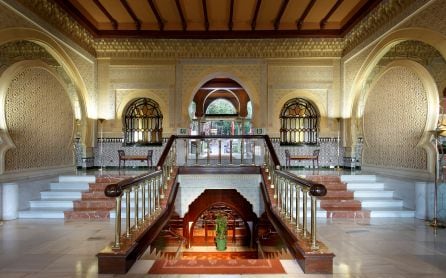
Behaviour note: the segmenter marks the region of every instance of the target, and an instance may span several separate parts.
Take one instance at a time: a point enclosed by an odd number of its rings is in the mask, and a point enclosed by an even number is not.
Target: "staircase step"
[[[18,214],[18,218],[23,219],[39,219],[54,218],[63,219],[64,217],[64,210],[67,209],[62,207],[60,208],[55,207],[53,208],[47,208],[43,207],[45,208],[32,208],[27,210],[19,211]]]
[[[82,194],[81,193],[80,191],[76,190],[59,190],[57,191],[44,191],[40,192],[41,198],[42,200],[53,199],[67,199],[71,200],[80,199]]]
[[[45,200],[35,200],[29,201],[31,209],[32,208],[61,208],[68,209],[73,207],[73,202],[72,200],[62,199],[47,199]]]
[[[394,217],[399,218],[397,217],[406,218],[414,218],[415,216],[415,211],[413,210],[402,207],[368,207],[367,209],[371,211],[371,217]]]
[[[354,192],[348,191],[338,191],[328,190],[326,195],[320,198],[323,200],[335,199],[338,200],[353,200],[354,196]]]
[[[357,198],[371,197],[376,198],[392,198],[394,192],[392,191],[374,190],[359,190],[354,192],[354,197]]]
[[[328,218],[342,218],[367,219],[371,217],[371,212],[368,210],[347,211],[342,211],[336,210],[338,211],[327,211],[326,216]]]
[[[75,211],[71,210],[67,210],[69,211],[64,211],[64,218],[67,220],[106,220],[110,219],[110,214],[109,210],[103,210],[101,211],[97,210],[91,211],[93,210],[77,210]]]
[[[77,200],[73,202],[73,209],[76,210],[93,210],[97,209],[101,210],[106,209],[110,210],[114,208],[115,204],[115,202],[112,198],[111,200]]]
[[[93,183],[96,181],[96,177],[95,176],[85,175],[86,176],[78,175],[74,175],[72,176],[59,176],[59,182],[80,182]]]
[[[50,183],[50,190],[74,190],[85,191],[89,190],[89,183],[85,182],[60,182],[56,183]]]
[[[360,202],[356,200],[322,200],[321,203],[321,208],[325,209],[326,210],[349,211],[354,210],[361,210],[361,202]]]
[[[366,208],[373,207],[403,207],[403,201],[401,200],[390,198],[359,198],[355,199],[358,200],[362,203],[362,207]]]
[[[352,191],[367,190],[383,190],[384,188],[384,183],[380,182],[350,182],[352,183],[347,183],[347,189]]]
[[[350,183],[351,182],[376,182],[376,175],[341,175],[341,181],[344,182]]]

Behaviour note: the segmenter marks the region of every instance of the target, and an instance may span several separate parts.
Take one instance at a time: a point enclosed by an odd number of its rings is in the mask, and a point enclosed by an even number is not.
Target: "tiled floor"
[[[364,223],[348,219],[338,219],[330,220],[320,219],[318,235],[331,249],[336,255],[334,262],[334,275],[313,275],[309,277],[446,277],[446,230],[439,230],[435,234],[433,229],[425,225],[424,221],[411,219],[379,219]],[[100,222],[65,222],[61,220],[18,220],[3,222],[0,226],[0,277],[120,277],[124,275],[98,275],[96,253],[113,240],[113,224]],[[153,262],[149,261],[138,261],[125,277],[143,277]],[[294,261],[281,261],[288,275],[276,275],[273,277],[298,277],[305,276]],[[187,274],[183,277],[212,277],[209,275],[195,276]],[[243,275],[243,277],[257,277],[263,275]],[[239,277],[242,275],[231,275],[226,277]],[[161,277],[179,277],[175,275]]]

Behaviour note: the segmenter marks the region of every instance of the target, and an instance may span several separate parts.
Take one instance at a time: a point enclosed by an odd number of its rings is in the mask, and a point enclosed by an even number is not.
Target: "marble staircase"
[[[377,181],[377,177],[374,175],[341,175],[341,181],[345,183],[347,187],[347,190],[353,192],[354,200],[361,202],[362,209],[370,211],[370,217],[415,217],[415,211],[404,207],[403,201],[394,197],[394,192],[391,190],[387,190],[384,183]]]
[[[40,192],[40,199],[29,201],[29,208],[18,212],[18,218],[64,218],[64,211],[69,210],[73,208],[73,201],[81,199],[82,192],[89,190],[89,183],[95,182],[95,176],[75,176],[61,176],[58,178],[58,182],[50,183],[49,190]]]

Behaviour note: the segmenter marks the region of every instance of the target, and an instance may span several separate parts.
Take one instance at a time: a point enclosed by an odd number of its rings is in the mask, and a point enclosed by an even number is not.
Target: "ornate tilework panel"
[[[365,164],[373,165],[379,167],[393,167],[415,169],[427,169],[427,159],[426,152],[417,146],[422,134],[426,122],[428,109],[427,102],[427,94],[420,79],[415,73],[408,69],[403,67],[395,67],[390,69],[378,79],[374,87],[372,88],[366,101],[364,115],[364,136],[365,142],[364,147],[363,160]]]
[[[73,165],[73,148],[72,139],[74,127],[74,116],[69,98],[62,85],[46,70],[39,68],[28,68],[17,74],[12,81],[6,95],[5,107],[6,121],[9,133],[16,147],[8,151],[5,158],[5,171],[15,171],[26,169]]]

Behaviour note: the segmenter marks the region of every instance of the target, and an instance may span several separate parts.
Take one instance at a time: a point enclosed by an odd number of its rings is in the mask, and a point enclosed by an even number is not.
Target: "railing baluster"
[[[207,165],[210,165],[210,140],[206,140],[207,156]]]
[[[122,195],[118,195],[120,196],[116,197],[115,220],[115,241],[112,247],[118,249],[120,248],[121,227],[121,205]]]
[[[244,155],[244,140],[242,137],[240,147],[240,155],[241,153],[240,160],[240,165],[243,165]]]
[[[306,237],[307,235],[307,199],[308,189],[304,188],[303,191],[303,224],[302,222],[303,236]]]
[[[290,196],[289,201],[290,207],[289,212],[290,210],[290,217],[289,219],[291,224],[293,220],[293,196],[294,198],[293,193],[293,191],[294,187],[292,183],[290,183],[290,189],[289,187],[290,192]]]
[[[184,139],[184,143],[185,149],[184,147],[185,151],[185,164],[187,167],[188,163],[188,153],[189,149],[188,147],[188,143],[187,139]]]
[[[295,200],[296,208],[296,229],[299,230],[300,230],[300,196],[301,188],[297,183],[295,188],[296,194],[296,202]]]
[[[124,191],[126,195],[126,237],[129,238],[130,238],[131,234],[130,231],[131,227],[130,218],[130,197],[131,189],[127,189]]]
[[[143,181],[141,185],[141,223],[143,223],[145,222],[146,208],[146,201],[145,203],[146,197],[146,181]]]
[[[198,159],[199,149],[200,145],[199,147],[200,140],[196,140],[195,142],[196,146],[195,151],[195,164],[198,165]]]
[[[232,151],[233,149],[232,144],[233,142],[231,138],[229,142],[230,146],[230,158],[229,163],[230,165],[234,164],[232,163],[233,159],[233,155]]]
[[[218,149],[219,147],[218,159],[219,163],[218,161],[218,165],[222,165],[222,157],[221,148],[221,144],[222,142],[220,138],[218,141],[218,147],[219,145]]]
[[[255,158],[255,156],[256,142],[254,139],[252,146],[251,144],[252,148],[252,164],[253,166],[256,165]]]
[[[311,196],[311,245],[313,250],[318,249],[317,243],[316,240],[316,209],[317,201],[316,196]]]
[[[156,191],[155,189],[156,195],[156,210],[161,208],[160,204],[161,194],[163,186],[162,187],[161,181],[161,177],[159,176],[156,183]]]
[[[134,228],[135,230],[139,228],[138,217],[139,219],[139,186],[135,186],[134,189]]]

